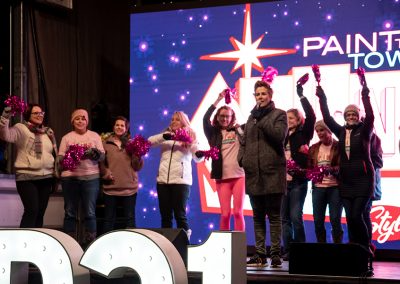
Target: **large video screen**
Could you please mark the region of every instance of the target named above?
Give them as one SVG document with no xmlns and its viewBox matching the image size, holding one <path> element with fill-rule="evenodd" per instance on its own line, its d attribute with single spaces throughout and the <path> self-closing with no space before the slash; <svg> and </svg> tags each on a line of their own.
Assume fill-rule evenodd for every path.
<svg viewBox="0 0 400 284">
<path fill-rule="evenodd" d="M 272 84 L 274 91 L 273 99 L 277 107 L 286 110 L 301 107 L 296 91 L 296 82 L 304 73 L 310 73 L 310 80 L 304 86 L 304 94 L 312 104 L 318 119 L 322 118 L 315 90 L 317 85 L 310 67 L 315 64 L 320 66 L 321 84 L 327 96 L 330 110 L 339 123 L 343 123 L 343 109 L 352 102 L 361 106 L 360 93 L 361 88 L 356 71 L 360 66 L 366 70 L 366 79 L 375 116 L 375 131 L 382 140 L 384 155 L 384 165 L 382 171 L 382 199 L 373 203 L 372 215 L 373 227 L 373 239 L 379 249 L 400 249 L 400 160 L 399 147 L 400 129 L 400 0 L 376 0 L 326 1 L 308 0 L 304 1 L 284 1 L 135 14 L 131 14 L 130 79 L 130 93 L 131 133 L 147 137 L 161 132 L 169 125 L 172 113 L 180 109 L 188 114 L 199 141 L 201 149 L 208 150 L 209 146 L 202 130 L 202 117 L 224 88 L 236 88 L 237 96 L 229 105 L 236 111 L 238 123 L 244 123 L 255 104 L 253 93 L 254 83 L 260 79 L 261 72 L 269 66 L 276 68 L 279 73 Z M 209 177 L 210 161 L 193 164 L 193 180 L 187 212 L 192 232 L 191 243 L 203 243 L 211 231 L 219 229 L 219 204 L 214 181 Z M 156 179 L 160 157 L 160 149 L 152 148 L 145 158 L 145 164 L 139 175 L 140 183 L 136 212 L 138 226 L 146 228 L 160 227 L 160 216 L 156 191 Z M 312 217 L 311 193 L 309 189 L 304 208 L 304 216 L 308 242 L 316 242 Z M 253 225 L 249 200 L 246 195 L 245 207 L 247 240 L 249 245 L 254 244 Z M 318 140 L 315 134 L 311 144 Z M 343 214 L 343 225 L 346 230 L 345 219 Z"/>
</svg>

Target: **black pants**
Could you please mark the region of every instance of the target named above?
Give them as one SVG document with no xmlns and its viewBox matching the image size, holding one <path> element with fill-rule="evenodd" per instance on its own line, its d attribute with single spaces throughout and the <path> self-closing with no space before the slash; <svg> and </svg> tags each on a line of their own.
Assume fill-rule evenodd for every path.
<svg viewBox="0 0 400 284">
<path fill-rule="evenodd" d="M 190 186 L 183 184 L 157 184 L 157 191 L 159 203 L 159 207 L 161 215 L 161 224 L 162 228 L 172 228 L 172 224 L 173 216 L 175 217 L 177 228 L 183 228 L 186 232 L 189 228 L 186 213 L 186 207 L 187 203 L 190 193 Z"/>
<path fill-rule="evenodd" d="M 104 224 L 103 228 L 104 232 L 108 232 L 114 229 L 115 222 L 116 218 L 117 208 L 119 202 L 122 206 L 123 210 L 123 214 L 124 228 L 135 228 L 136 226 L 135 217 L 135 213 L 137 194 L 135 194 L 128 196 L 115 196 L 104 194 L 105 216 Z"/>
<path fill-rule="evenodd" d="M 24 207 L 24 212 L 20 224 L 20 228 L 39 228 L 43 227 L 43 220 L 46 208 L 47 208 L 49 198 L 52 188 L 53 182 L 53 178 L 46 178 L 48 179 L 31 180 L 17 181 L 16 184 L 17 190 L 19 194 Z"/>
</svg>

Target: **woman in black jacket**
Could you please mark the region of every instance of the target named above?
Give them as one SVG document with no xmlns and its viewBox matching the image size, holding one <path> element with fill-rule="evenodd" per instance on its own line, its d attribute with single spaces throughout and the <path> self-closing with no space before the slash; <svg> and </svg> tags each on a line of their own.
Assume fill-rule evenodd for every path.
<svg viewBox="0 0 400 284">
<path fill-rule="evenodd" d="M 283 259 L 288 260 L 289 247 L 291 242 L 306 242 L 303 218 L 303 208 L 307 192 L 308 181 L 305 176 L 303 171 L 291 171 L 292 169 L 288 168 L 287 181 L 287 194 L 284 198 L 282 206 L 282 232 L 285 251 Z M 288 125 L 289 131 L 285 143 L 285 149 L 286 159 L 290 161 L 294 161 L 297 167 L 303 169 L 307 169 L 308 151 L 308 146 L 314 134 L 314 125 L 316 121 L 316 117 L 313 109 L 307 98 L 303 96 L 303 89 L 300 83 L 297 86 L 297 93 L 306 116 L 305 120 L 302 114 L 298 109 L 291 109 L 287 111 Z"/>
<path fill-rule="evenodd" d="M 363 215 L 374 190 L 374 169 L 371 161 L 370 152 L 370 141 L 373 130 L 374 116 L 369 97 L 369 90 L 365 85 L 361 93 L 366 115 L 363 123 L 360 119 L 360 115 L 358 106 L 352 104 L 347 106 L 344 111 L 345 126 L 341 126 L 330 115 L 325 94 L 322 88 L 318 85 L 316 94 L 319 98 L 321 110 L 325 123 L 339 139 L 339 151 L 340 155 L 339 174 L 339 191 L 345 210 L 348 229 L 348 233 L 350 242 L 360 244 L 369 252 L 369 240 L 367 227 Z"/>
</svg>

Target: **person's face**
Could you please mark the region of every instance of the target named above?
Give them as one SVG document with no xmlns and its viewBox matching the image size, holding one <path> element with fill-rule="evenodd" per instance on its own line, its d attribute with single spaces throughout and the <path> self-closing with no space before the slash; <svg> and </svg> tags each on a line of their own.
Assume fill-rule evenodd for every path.
<svg viewBox="0 0 400 284">
<path fill-rule="evenodd" d="M 178 129 L 183 127 L 183 125 L 181 121 L 180 120 L 179 116 L 176 114 L 175 113 L 172 117 L 170 125 L 170 127 L 172 131 L 176 131 Z"/>
<path fill-rule="evenodd" d="M 115 135 L 119 137 L 125 134 L 127 130 L 126 127 L 125 121 L 121 120 L 116 120 L 114 125 L 113 130 L 115 134 Z"/>
<path fill-rule="evenodd" d="M 359 117 L 357 113 L 353 111 L 348 111 L 345 116 L 345 120 L 348 125 L 354 125 L 358 123 L 359 121 Z"/>
<path fill-rule="evenodd" d="M 289 130 L 295 129 L 298 126 L 300 122 L 296 116 L 295 116 L 293 112 L 288 112 L 287 115 L 288 126 Z"/>
<path fill-rule="evenodd" d="M 85 133 L 87 129 L 88 123 L 85 116 L 78 116 L 74 118 L 73 123 L 74 130 L 78 133 Z"/>
<path fill-rule="evenodd" d="M 255 90 L 254 97 L 255 95 L 256 102 L 259 107 L 263 107 L 267 106 L 272 99 L 272 97 L 269 93 L 267 88 L 262 86 L 263 87 L 259 87 Z"/>
<path fill-rule="evenodd" d="M 217 117 L 217 120 L 222 129 L 227 129 L 230 124 L 232 120 L 232 111 L 227 109 L 221 109 Z"/>
<path fill-rule="evenodd" d="M 327 130 L 327 129 L 323 127 L 317 126 L 315 129 L 316 132 L 319 139 L 322 143 L 329 141 L 331 137 L 331 135 Z"/>
<path fill-rule="evenodd" d="M 35 105 L 32 109 L 31 114 L 29 120 L 32 124 L 39 125 L 41 125 L 43 123 L 44 115 L 45 114 L 40 107 L 36 106 Z"/>
</svg>

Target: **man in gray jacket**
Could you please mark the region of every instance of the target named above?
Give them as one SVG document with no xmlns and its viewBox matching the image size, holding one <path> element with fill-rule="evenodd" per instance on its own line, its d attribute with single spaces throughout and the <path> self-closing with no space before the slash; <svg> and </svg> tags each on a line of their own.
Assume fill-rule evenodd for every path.
<svg viewBox="0 0 400 284">
<path fill-rule="evenodd" d="M 246 192 L 249 196 L 253 212 L 256 254 L 249 259 L 247 263 L 248 266 L 267 266 L 267 257 L 265 241 L 266 239 L 266 225 L 265 218 L 268 214 L 270 228 L 271 249 L 270 251 L 272 267 L 278 267 L 282 265 L 281 256 L 281 217 L 280 213 L 283 195 L 286 194 L 286 161 L 284 151 L 284 143 L 288 128 L 286 112 L 276 108 L 272 100 L 273 90 L 267 82 L 263 81 L 257 81 L 254 87 L 256 104 L 249 117 L 245 126 L 244 137 L 238 155 L 238 162 L 245 169 L 246 187 Z"/>
</svg>

